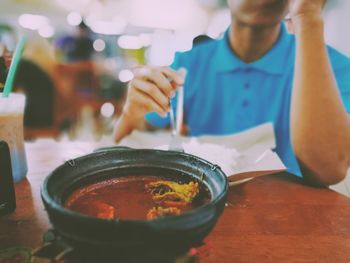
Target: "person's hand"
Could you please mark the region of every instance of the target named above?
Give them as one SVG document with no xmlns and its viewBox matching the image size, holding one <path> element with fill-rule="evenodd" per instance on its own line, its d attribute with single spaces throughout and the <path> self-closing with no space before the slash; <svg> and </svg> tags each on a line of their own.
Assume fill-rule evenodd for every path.
<svg viewBox="0 0 350 263">
<path fill-rule="evenodd" d="M 178 85 L 182 85 L 184 81 L 182 76 L 177 72 L 167 67 L 139 67 L 134 72 L 134 77 L 129 84 L 126 102 L 123 108 L 122 117 L 127 123 L 130 128 L 133 129 L 137 127 L 138 123 L 142 122 L 145 115 L 149 112 L 156 112 L 164 117 L 169 110 L 170 105 L 169 100 L 174 94 Z"/>
<path fill-rule="evenodd" d="M 296 17 L 304 16 L 308 16 L 321 15 L 323 7 L 326 1 L 327 0 L 289 0 L 289 13 L 292 19 Z"/>
<path fill-rule="evenodd" d="M 314 22 L 322 21 L 322 11 L 325 4 L 327 0 L 289 0 L 289 13 L 288 26 L 292 32 L 300 28 L 297 27 L 303 27 L 304 25 L 313 27 Z"/>
</svg>

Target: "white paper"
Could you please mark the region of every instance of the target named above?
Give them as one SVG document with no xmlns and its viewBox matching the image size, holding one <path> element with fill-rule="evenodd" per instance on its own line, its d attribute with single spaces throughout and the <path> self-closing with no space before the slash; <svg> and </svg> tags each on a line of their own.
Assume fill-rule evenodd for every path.
<svg viewBox="0 0 350 263">
<path fill-rule="evenodd" d="M 227 176 L 232 184 L 242 183 L 251 178 L 287 170 L 277 154 L 272 151 L 276 145 L 273 127 L 271 123 L 267 123 L 237 134 L 220 136 L 182 137 L 183 141 L 183 145 L 186 150 L 191 141 L 195 139 L 198 143 L 203 145 L 203 152 L 207 148 L 210 150 L 204 153 L 208 161 L 220 166 Z M 116 146 L 112 138 L 105 138 L 99 142 L 87 141 L 76 141 L 72 142 L 65 140 L 58 141 L 43 139 L 39 140 L 34 143 L 25 143 L 27 153 L 36 152 L 43 153 L 39 155 L 27 154 L 29 169 L 32 174 L 41 173 L 48 173 L 61 164 L 77 157 L 91 153 L 98 148 Z M 139 149 L 152 148 L 150 149 L 159 148 L 166 149 L 171 137 L 170 132 L 158 132 L 154 133 L 135 131 L 132 134 L 124 138 L 118 145 Z M 218 158 L 217 150 L 214 156 L 210 156 L 210 152 L 213 151 L 213 145 L 224 147 L 237 150 L 232 155 L 232 161 L 226 157 Z M 33 171 L 32 164 L 43 164 L 35 166 L 36 171 Z M 202 154 L 197 154 L 203 156 Z"/>
<path fill-rule="evenodd" d="M 239 152 L 240 156 L 234 161 L 238 163 L 232 168 L 231 172 L 226 170 L 225 172 L 229 178 L 229 181 L 234 182 L 235 184 L 246 181 L 246 179 L 279 172 L 286 170 L 286 168 L 276 153 L 272 151 L 276 146 L 274 131 L 271 123 L 267 123 L 239 133 L 230 135 L 218 136 L 200 136 L 196 138 L 200 143 L 207 143 L 219 145 L 235 149 Z M 150 133 L 146 132 L 135 131 L 130 135 L 123 139 L 119 145 L 142 149 L 147 148 L 167 149 L 165 145 L 169 144 L 170 138 L 170 134 L 165 132 Z M 184 149 L 189 142 L 193 138 L 189 137 L 182 137 Z M 214 163 L 221 166 L 220 163 Z M 207 161 L 211 161 L 209 157 Z"/>
</svg>

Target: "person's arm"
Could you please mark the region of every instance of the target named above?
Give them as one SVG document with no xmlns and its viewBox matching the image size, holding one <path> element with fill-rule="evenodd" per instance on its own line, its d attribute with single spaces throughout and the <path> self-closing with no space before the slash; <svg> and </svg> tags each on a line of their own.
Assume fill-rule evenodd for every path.
<svg viewBox="0 0 350 263">
<path fill-rule="evenodd" d="M 327 50 L 324 39 L 324 27 L 321 13 L 325 0 L 292 0 L 290 4 L 291 21 L 296 39 L 296 56 L 294 82 L 291 105 L 291 134 L 292 144 L 304 176 L 316 184 L 328 185 L 340 182 L 346 175 L 347 169 L 350 165 L 350 118 L 343 105 L 341 98 L 328 56 Z"/>
<path fill-rule="evenodd" d="M 169 100 L 174 93 L 178 85 L 182 85 L 184 80 L 180 74 L 173 70 L 167 67 L 151 68 L 153 67 L 143 67 L 135 70 L 135 76 L 129 84 L 127 98 L 122 113 L 115 126 L 114 133 L 115 142 L 118 142 L 132 131 L 135 129 L 145 129 L 149 126 L 145 120 L 145 115 L 150 112 L 155 112 L 162 116 L 166 115 L 169 109 Z"/>
</svg>

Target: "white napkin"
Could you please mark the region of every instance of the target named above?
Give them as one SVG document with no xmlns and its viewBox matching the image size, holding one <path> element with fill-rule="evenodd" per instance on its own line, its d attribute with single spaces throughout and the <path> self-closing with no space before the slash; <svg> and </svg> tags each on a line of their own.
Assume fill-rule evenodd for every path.
<svg viewBox="0 0 350 263">
<path fill-rule="evenodd" d="M 221 136 L 213 136 L 183 137 L 183 146 L 186 152 L 203 158 L 214 164 L 219 165 L 228 177 L 231 182 L 238 183 L 243 182 L 249 178 L 275 173 L 286 170 L 286 168 L 276 153 L 272 151 L 276 146 L 274 131 L 272 123 L 267 123 L 236 134 Z M 170 133 L 164 132 L 149 133 L 147 132 L 134 131 L 133 133 L 122 140 L 119 145 L 134 148 L 149 148 L 166 149 L 170 139 Z"/>
<path fill-rule="evenodd" d="M 276 146 L 273 127 L 271 123 L 267 123 L 237 134 L 219 136 L 183 137 L 183 146 L 186 152 L 197 156 L 207 160 L 212 163 L 218 165 L 228 177 L 231 184 L 238 184 L 255 177 L 282 171 L 286 169 L 277 154 L 272 151 Z M 53 140 L 41 139 L 33 143 L 30 142 L 25 144 L 27 152 L 39 151 L 43 154 L 37 155 L 27 154 L 29 169 L 32 174 L 48 173 L 59 165 L 72 159 L 92 152 L 96 148 L 112 146 L 115 145 L 112 138 L 106 138 L 98 142 L 88 141 L 74 141 L 74 143 L 64 139 L 59 142 Z M 118 145 L 141 149 L 146 148 L 168 149 L 171 136 L 169 132 L 158 132 L 154 133 L 135 131 L 132 134 L 124 138 Z M 38 163 L 42 165 L 33 165 Z"/>
</svg>

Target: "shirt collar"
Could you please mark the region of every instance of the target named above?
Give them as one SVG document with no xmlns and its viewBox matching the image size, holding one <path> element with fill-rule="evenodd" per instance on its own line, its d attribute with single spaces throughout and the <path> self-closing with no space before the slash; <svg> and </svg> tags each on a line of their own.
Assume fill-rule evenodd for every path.
<svg viewBox="0 0 350 263">
<path fill-rule="evenodd" d="M 251 63 L 247 63 L 243 61 L 235 55 L 231 48 L 229 44 L 229 30 L 226 31 L 223 39 L 219 40 L 217 52 L 216 51 L 217 67 L 218 71 L 233 71 L 241 69 L 244 70 L 250 68 L 254 69 L 271 74 L 283 74 L 284 70 L 286 66 L 286 60 L 284 59 L 289 52 L 289 42 L 291 35 L 288 34 L 284 24 L 281 23 L 281 30 L 279 38 L 270 51 L 258 60 Z"/>
</svg>

